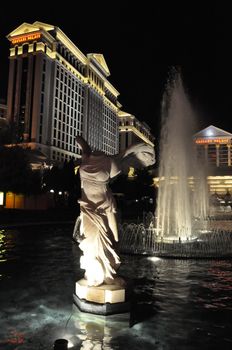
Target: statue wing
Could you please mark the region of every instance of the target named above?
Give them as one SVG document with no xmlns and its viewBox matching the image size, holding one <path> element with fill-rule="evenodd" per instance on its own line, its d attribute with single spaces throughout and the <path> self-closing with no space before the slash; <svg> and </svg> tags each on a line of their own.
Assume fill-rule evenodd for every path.
<svg viewBox="0 0 232 350">
<path fill-rule="evenodd" d="M 118 155 L 117 156 L 117 160 L 123 173 L 128 173 L 129 167 L 132 167 L 136 169 L 140 169 L 155 164 L 155 152 L 154 147 L 148 144 L 144 143 L 138 143 L 133 145 L 132 145 L 123 151 Z"/>
<path fill-rule="evenodd" d="M 81 149 L 82 151 L 82 155 L 90 155 L 91 153 L 91 149 L 88 143 L 87 142 L 82 136 L 78 135 L 77 135 L 75 139 L 77 144 Z"/>
</svg>

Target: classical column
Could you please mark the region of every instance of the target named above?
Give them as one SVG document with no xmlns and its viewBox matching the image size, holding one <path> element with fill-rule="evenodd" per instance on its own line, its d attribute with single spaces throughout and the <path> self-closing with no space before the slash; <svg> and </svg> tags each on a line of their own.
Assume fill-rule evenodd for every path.
<svg viewBox="0 0 232 350">
<path fill-rule="evenodd" d="M 228 166 L 231 166 L 231 145 L 228 144 L 227 146 L 228 148 Z"/>
<path fill-rule="evenodd" d="M 220 145 L 218 143 L 216 146 L 216 165 L 218 168 L 220 163 L 219 154 L 219 149 Z"/>
<path fill-rule="evenodd" d="M 206 143 L 204 147 L 205 149 L 205 160 L 207 164 L 209 163 L 208 154 L 208 146 Z"/>
<path fill-rule="evenodd" d="M 33 89 L 33 84 L 32 86 L 33 80 L 33 72 L 34 56 L 28 56 L 28 66 L 27 79 L 26 86 L 27 86 L 26 91 L 26 95 L 25 114 L 24 135 L 23 133 L 24 140 L 25 142 L 29 141 L 31 132 L 30 127 L 31 129 L 31 118 L 32 118 L 31 114 L 32 110 L 31 106 L 33 102 L 33 95 L 32 97 Z"/>
</svg>

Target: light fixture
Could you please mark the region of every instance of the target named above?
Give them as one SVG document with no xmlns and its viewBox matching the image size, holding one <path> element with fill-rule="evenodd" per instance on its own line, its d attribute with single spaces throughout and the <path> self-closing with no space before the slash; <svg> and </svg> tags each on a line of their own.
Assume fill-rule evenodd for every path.
<svg viewBox="0 0 232 350">
<path fill-rule="evenodd" d="M 68 340 L 64 339 L 57 339 L 54 343 L 54 350 L 68 350 Z"/>
</svg>

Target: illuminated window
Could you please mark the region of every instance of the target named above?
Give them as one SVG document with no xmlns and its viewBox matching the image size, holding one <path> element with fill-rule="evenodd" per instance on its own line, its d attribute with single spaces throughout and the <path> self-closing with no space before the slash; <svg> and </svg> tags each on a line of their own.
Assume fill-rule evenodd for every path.
<svg viewBox="0 0 232 350">
<path fill-rule="evenodd" d="M 4 203 L 4 193 L 2 192 L 0 192 L 0 205 L 2 206 Z"/>
</svg>

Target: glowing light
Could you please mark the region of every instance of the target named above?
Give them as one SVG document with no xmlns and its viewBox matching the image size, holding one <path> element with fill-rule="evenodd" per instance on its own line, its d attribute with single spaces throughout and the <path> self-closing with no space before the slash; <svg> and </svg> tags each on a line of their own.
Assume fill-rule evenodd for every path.
<svg viewBox="0 0 232 350">
<path fill-rule="evenodd" d="M 80 166 L 76 166 L 74 169 L 75 176 L 78 172 L 79 168 L 79 167 Z"/>
<path fill-rule="evenodd" d="M 102 269 L 102 267 L 98 260 L 94 258 L 92 258 L 91 253 L 88 257 L 88 255 L 85 255 L 81 256 L 80 261 L 80 267 L 85 270 L 86 270 L 86 277 L 90 286 L 98 285 L 102 283 L 104 279 L 104 273 Z"/>
<path fill-rule="evenodd" d="M 4 193 L 2 192 L 0 192 L 0 205 L 3 205 L 4 203 Z"/>
<path fill-rule="evenodd" d="M 207 135 L 208 136 L 213 136 L 213 132 L 210 128 L 209 131 L 208 129 L 206 133 Z"/>
<path fill-rule="evenodd" d="M 148 257 L 147 260 L 155 262 L 161 260 L 159 257 Z"/>
<path fill-rule="evenodd" d="M 14 44 L 20 43 L 24 42 L 37 39 L 41 37 L 41 33 L 35 33 L 31 34 L 33 33 L 25 35 L 24 35 L 16 37 L 11 39 L 13 45 Z"/>
<path fill-rule="evenodd" d="M 133 167 L 129 167 L 128 177 L 132 177 L 132 179 L 135 175 L 135 169 Z"/>
<path fill-rule="evenodd" d="M 6 231 L 4 230 L 0 230 L 0 241 L 4 236 L 5 238 L 4 232 Z"/>
<path fill-rule="evenodd" d="M 73 335 L 69 333 L 65 333 L 63 336 L 65 341 L 66 339 L 68 342 L 69 343 L 65 343 L 65 347 L 67 344 L 67 348 L 70 349 L 74 347 L 76 348 L 76 346 L 80 344 L 80 341 L 78 337 Z"/>
<path fill-rule="evenodd" d="M 73 348 L 74 346 L 74 344 L 70 341 L 68 341 L 68 348 Z"/>
<path fill-rule="evenodd" d="M 52 189 L 51 188 L 50 193 L 54 193 L 54 190 Z"/>
<path fill-rule="evenodd" d="M 230 141 L 227 139 L 218 138 L 216 139 L 196 139 L 195 143 L 198 144 L 213 144 L 211 143 L 220 144 L 226 144 Z"/>
</svg>

